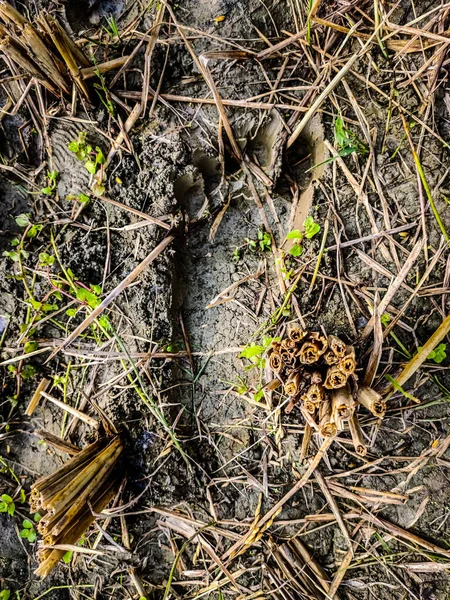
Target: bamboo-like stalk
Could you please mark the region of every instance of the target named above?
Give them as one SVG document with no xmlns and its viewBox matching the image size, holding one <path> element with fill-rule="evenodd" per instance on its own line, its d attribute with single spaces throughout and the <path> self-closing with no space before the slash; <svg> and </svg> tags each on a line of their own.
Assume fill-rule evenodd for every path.
<svg viewBox="0 0 450 600">
<path fill-rule="evenodd" d="M 299 391 L 302 376 L 301 372 L 297 371 L 290 374 L 284 386 L 284 390 L 287 395 L 293 397 L 297 395 Z"/>
<path fill-rule="evenodd" d="M 49 51 L 39 35 L 32 25 L 26 22 L 21 30 L 21 34 L 25 43 L 31 51 L 37 64 L 42 68 L 44 72 L 52 81 L 56 83 L 60 89 L 68 95 L 70 91 L 66 81 L 61 71 L 64 68 L 62 63 Z"/>
<path fill-rule="evenodd" d="M 325 352 L 323 357 L 326 364 L 330 366 L 338 363 L 339 362 L 339 358 L 330 348 Z"/>
<path fill-rule="evenodd" d="M 64 509 L 71 501 L 75 497 L 80 493 L 89 482 L 105 464 L 111 465 L 111 460 L 117 448 L 121 446 L 121 441 L 118 436 L 101 452 L 64 488 L 60 491 L 47 503 L 43 505 L 49 512 L 55 513 Z"/>
<path fill-rule="evenodd" d="M 356 367 L 355 349 L 351 346 L 346 347 L 346 353 L 344 357 L 340 359 L 339 364 L 338 362 L 338 367 L 342 373 L 348 377 L 349 376 L 355 373 Z"/>
<path fill-rule="evenodd" d="M 307 332 L 298 327 L 293 327 L 288 331 L 289 338 L 293 341 L 298 343 L 298 342 L 302 341 L 305 336 L 306 336 Z"/>
<path fill-rule="evenodd" d="M 371 388 L 365 386 L 361 386 L 358 390 L 357 398 L 358 402 L 366 408 L 374 415 L 379 418 L 383 418 L 385 414 L 386 410 L 386 402 L 383 400 L 381 395 Z"/>
<path fill-rule="evenodd" d="M 349 419 L 352 415 L 356 407 L 356 404 L 352 395 L 348 383 L 344 387 L 332 390 L 332 417 L 341 431 L 344 427 L 344 421 Z"/>
<path fill-rule="evenodd" d="M 304 396 L 305 402 L 308 401 L 315 406 L 319 406 L 324 399 L 325 395 L 323 385 L 320 383 L 314 383 L 310 385 L 310 386 Z"/>
<path fill-rule="evenodd" d="M 302 441 L 299 462 L 302 463 L 304 459 L 308 456 L 310 444 L 312 436 L 312 432 L 313 430 L 311 426 L 306 422 Z"/>
<path fill-rule="evenodd" d="M 329 347 L 338 358 L 341 358 L 345 356 L 347 348 L 346 344 L 338 337 L 334 335 L 328 336 L 328 341 Z"/>
<path fill-rule="evenodd" d="M 86 83 L 81 79 L 79 64 L 86 66 L 90 66 L 89 62 L 81 51 L 71 39 L 64 29 L 52 15 L 47 14 L 41 16 L 38 20 L 48 34 L 64 61 L 73 79 L 81 91 L 88 101 L 90 100 L 90 93 Z"/>
<path fill-rule="evenodd" d="M 337 432 L 337 427 L 336 423 L 332 419 L 332 408 L 331 401 L 329 397 L 325 397 L 319 407 L 319 431 L 323 438 L 330 438 L 335 436 Z"/>
<path fill-rule="evenodd" d="M 20 13 L 10 4 L 4 0 L 0 0 L 0 16 L 5 22 L 9 22 L 13 23 L 19 27 L 21 27 L 28 22 L 26 18 Z"/>
<path fill-rule="evenodd" d="M 92 513 L 88 513 L 81 519 L 75 523 L 64 538 L 64 544 L 75 544 L 94 521 L 96 517 Z M 56 565 L 65 553 L 67 551 L 57 549 L 59 550 L 51 550 L 44 560 L 35 571 L 35 574 L 43 578 L 47 576 Z M 94 513 L 100 513 L 108 504 L 116 492 L 114 485 L 105 492 L 93 506 Z"/>
<path fill-rule="evenodd" d="M 54 472 L 37 480 L 32 486 L 32 494 L 39 494 L 43 490 L 54 483 L 80 465 L 86 463 L 94 454 L 98 452 L 101 447 L 101 441 L 98 440 L 85 448 L 72 458 L 70 459 Z"/>
<path fill-rule="evenodd" d="M 310 340 L 303 343 L 298 353 L 299 359 L 302 364 L 313 364 L 318 361 L 322 353 L 321 352 L 320 343 L 316 340 Z"/>
<path fill-rule="evenodd" d="M 367 448 L 363 440 L 363 436 L 362 432 L 356 412 L 355 411 L 348 421 L 351 435 L 355 450 L 357 454 L 363 457 L 367 454 Z"/>
<path fill-rule="evenodd" d="M 47 393 L 41 390 L 41 396 L 47 399 L 60 408 L 68 412 L 74 416 L 85 422 L 92 427 L 98 428 L 99 422 L 95 418 L 91 417 L 67 404 L 61 401 Z"/>
<path fill-rule="evenodd" d="M 9 35 L 4 35 L 0 42 L 0 49 L 16 63 L 20 67 L 30 75 L 35 78 L 54 94 L 58 95 L 57 89 L 46 77 L 36 64 L 28 58 L 25 48 L 14 38 Z"/>
<path fill-rule="evenodd" d="M 42 429 L 35 431 L 35 434 L 39 436 L 44 442 L 56 448 L 61 451 L 65 452 L 72 456 L 78 454 L 81 450 L 79 447 L 53 434 Z"/>
<path fill-rule="evenodd" d="M 52 531 L 52 535 L 58 535 L 78 513 L 86 502 L 90 495 L 94 494 L 102 486 L 114 467 L 117 460 L 122 451 L 123 448 L 120 444 L 111 455 L 106 463 L 102 467 L 77 498 L 61 519 L 54 527 Z"/>
</svg>

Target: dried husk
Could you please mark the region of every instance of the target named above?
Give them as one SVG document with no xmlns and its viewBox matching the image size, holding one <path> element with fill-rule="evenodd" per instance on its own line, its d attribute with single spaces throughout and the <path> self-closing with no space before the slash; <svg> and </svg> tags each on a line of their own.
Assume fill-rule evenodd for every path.
<svg viewBox="0 0 450 600">
<path fill-rule="evenodd" d="M 300 328 L 296 327 L 294 327 L 290 329 L 288 334 L 290 339 L 295 342 L 301 342 L 303 339 L 307 334 L 307 332 L 306 332 Z"/>
<path fill-rule="evenodd" d="M 270 354 L 269 361 L 269 365 L 271 369 L 274 373 L 279 373 L 283 368 L 284 364 L 281 356 L 278 352 L 274 351 Z"/>
<path fill-rule="evenodd" d="M 336 366 L 331 366 L 328 370 L 326 378 L 324 383 L 324 387 L 328 389 L 335 389 L 343 387 L 347 382 L 347 376 L 342 373 L 338 366 L 334 365 Z"/>
<path fill-rule="evenodd" d="M 302 376 L 300 371 L 296 371 L 291 373 L 288 378 L 284 386 L 284 390 L 287 395 L 293 397 L 297 395 L 299 391 Z"/>
<path fill-rule="evenodd" d="M 348 377 L 354 374 L 356 369 L 356 364 L 355 351 L 353 346 L 347 347 L 345 356 L 339 360 L 338 367 L 342 373 Z"/>
</svg>

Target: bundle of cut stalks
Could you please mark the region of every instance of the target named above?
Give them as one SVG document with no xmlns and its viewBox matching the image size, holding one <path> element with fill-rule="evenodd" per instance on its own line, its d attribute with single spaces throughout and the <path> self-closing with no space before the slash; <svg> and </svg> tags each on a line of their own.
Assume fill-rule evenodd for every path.
<svg viewBox="0 0 450 600">
<path fill-rule="evenodd" d="M 374 390 L 365 386 L 359 386 L 356 371 L 357 366 L 354 347 L 345 344 L 342 340 L 333 335 L 326 336 L 316 332 L 309 332 L 294 326 L 288 333 L 287 337 L 273 342 L 269 358 L 269 365 L 276 379 L 268 385 L 273 389 L 281 384 L 285 393 L 291 399 L 285 411 L 289 412 L 298 404 L 309 427 L 319 432 L 324 438 L 333 437 L 348 425 L 356 451 L 361 456 L 365 455 L 367 450 L 363 441 L 356 411 L 358 405 L 363 405 L 378 418 L 382 418 L 386 410 L 386 404 L 380 395 Z"/>
<path fill-rule="evenodd" d="M 5 25 L 0 25 L 0 50 L 30 76 L 36 79 L 56 96 L 62 94 L 69 95 L 72 88 L 71 79 L 85 98 L 89 100 L 90 94 L 85 82 L 81 78 L 81 67 L 90 67 L 91 63 L 56 19 L 48 13 L 43 13 L 37 18 L 39 29 L 35 28 L 24 16 L 4 0 L 0 0 L 0 17 Z"/>
<path fill-rule="evenodd" d="M 96 516 L 107 506 L 117 491 L 119 483 L 119 477 L 114 468 L 123 449 L 121 438 L 117 436 L 110 440 L 99 440 L 80 451 L 54 472 L 37 480 L 32 487 L 30 504 L 32 512 L 45 513 L 36 527 L 43 537 L 43 543 L 38 552 L 39 566 L 35 572 L 39 576 L 46 577 L 66 552 L 60 545 L 75 544 L 95 520 Z"/>
<path fill-rule="evenodd" d="M 272 545 L 272 562 L 265 568 L 269 581 L 270 596 L 277 599 L 282 600 L 297 598 L 313 598 L 317 600 L 325 600 L 331 598 L 339 600 L 339 595 L 334 591 L 331 596 L 330 592 L 331 588 L 330 578 L 320 565 L 314 558 L 307 547 L 296 537 L 278 546 Z"/>
</svg>

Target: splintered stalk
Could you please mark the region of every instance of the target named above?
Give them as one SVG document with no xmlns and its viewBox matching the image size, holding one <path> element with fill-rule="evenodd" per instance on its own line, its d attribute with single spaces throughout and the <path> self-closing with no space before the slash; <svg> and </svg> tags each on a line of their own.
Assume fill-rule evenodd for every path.
<svg viewBox="0 0 450 600">
<path fill-rule="evenodd" d="M 87 461 L 100 449 L 101 445 L 100 441 L 96 441 L 85 448 L 72 458 L 70 459 L 61 467 L 54 472 L 37 480 L 32 486 L 32 494 L 36 492 L 38 496 L 41 491 L 50 486 L 61 478 L 69 473 L 74 469 Z"/>
<path fill-rule="evenodd" d="M 43 578 L 49 574 L 66 552 L 65 550 L 46 548 L 40 557 L 42 561 L 38 568 L 36 569 L 35 574 Z M 96 516 L 90 512 L 88 512 L 74 524 L 64 537 L 64 544 L 75 544 L 95 520 Z M 93 512 L 98 514 L 108 505 L 115 493 L 115 486 L 113 483 L 97 500 L 93 502 Z"/>
<path fill-rule="evenodd" d="M 79 48 L 74 43 L 60 24 L 53 16 L 47 14 L 44 18 L 43 14 L 39 20 L 40 24 L 44 27 L 58 51 L 62 57 L 75 82 L 88 101 L 90 99 L 90 94 L 85 82 L 81 79 L 79 64 L 86 66 L 90 66 L 89 62 Z"/>
</svg>

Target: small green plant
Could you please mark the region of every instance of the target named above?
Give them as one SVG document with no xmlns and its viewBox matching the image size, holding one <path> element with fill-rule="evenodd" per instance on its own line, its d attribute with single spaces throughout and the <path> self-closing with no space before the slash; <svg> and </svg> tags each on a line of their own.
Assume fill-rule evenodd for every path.
<svg viewBox="0 0 450 600">
<path fill-rule="evenodd" d="M 267 251 L 271 249 L 271 244 L 272 242 L 270 234 L 263 230 L 259 230 L 257 235 L 257 239 L 253 240 L 245 237 L 245 241 L 248 247 L 252 252 L 256 252 L 259 250 L 263 251 Z"/>
<path fill-rule="evenodd" d="M 265 369 L 265 359 L 263 356 L 266 351 L 270 346 L 274 340 L 276 341 L 280 338 L 264 337 L 261 344 L 249 344 L 244 348 L 238 358 L 244 358 L 250 361 L 251 364 L 246 366 L 245 369 L 247 370 L 257 367 L 255 368 Z"/>
<path fill-rule="evenodd" d="M 111 16 L 107 21 L 107 25 L 102 27 L 108 34 L 111 38 L 112 38 L 116 37 L 120 39 L 120 35 L 117 23 L 116 22 L 114 16 Z"/>
<path fill-rule="evenodd" d="M 8 590 L 5 589 L 0 591 L 0 600 L 9 600 L 10 598 L 11 592 Z"/>
<path fill-rule="evenodd" d="M 68 144 L 68 149 L 73 152 L 80 161 L 84 161 L 85 167 L 93 177 L 92 191 L 97 197 L 103 194 L 105 190 L 104 181 L 104 171 L 103 166 L 106 162 L 106 159 L 101 149 L 97 145 L 94 150 L 86 141 L 86 132 L 79 132 L 77 140 L 74 140 Z"/>
<path fill-rule="evenodd" d="M 29 543 L 33 543 L 36 540 L 37 534 L 33 524 L 30 520 L 26 519 L 21 523 L 23 528 L 20 532 L 20 537 L 24 539 L 27 539 Z"/>
<path fill-rule="evenodd" d="M 356 152 L 356 153 L 364 155 L 368 153 L 368 147 L 362 142 L 359 139 L 355 134 L 345 127 L 342 117 L 339 115 L 335 121 L 335 138 L 339 153 L 339 156 L 344 157 Z"/>
<path fill-rule="evenodd" d="M 291 256 L 297 257 L 301 255 L 303 250 L 302 242 L 304 238 L 310 239 L 316 235 L 320 230 L 321 228 L 319 224 L 315 222 L 312 216 L 308 216 L 303 225 L 305 231 L 295 230 L 291 231 L 286 237 L 286 239 L 291 239 L 295 241 L 290 251 Z"/>
<path fill-rule="evenodd" d="M 47 186 L 42 188 L 40 191 L 44 194 L 50 196 L 53 194 L 56 188 L 56 183 L 58 175 L 58 171 L 54 170 L 50 172 L 48 170 L 47 175 Z"/>
<path fill-rule="evenodd" d="M 79 195 L 71 194 L 67 195 L 66 198 L 69 201 L 73 201 L 78 202 L 82 204 L 88 204 L 90 200 L 89 196 L 83 193 L 77 194 Z"/>
<path fill-rule="evenodd" d="M 6 494 L 2 494 L 1 496 L 0 509 L 0 513 L 6 513 L 12 516 L 14 515 L 15 509 L 15 504 L 11 496 L 10 496 Z"/>
<path fill-rule="evenodd" d="M 427 360 L 430 360 L 438 364 L 442 363 L 446 358 L 447 357 L 446 348 L 446 343 L 440 343 L 435 349 L 431 351 L 429 355 L 427 356 Z M 418 351 L 420 351 L 422 347 L 418 347 Z"/>
</svg>

